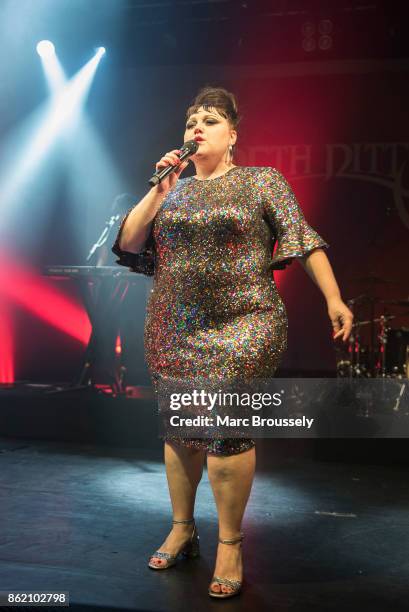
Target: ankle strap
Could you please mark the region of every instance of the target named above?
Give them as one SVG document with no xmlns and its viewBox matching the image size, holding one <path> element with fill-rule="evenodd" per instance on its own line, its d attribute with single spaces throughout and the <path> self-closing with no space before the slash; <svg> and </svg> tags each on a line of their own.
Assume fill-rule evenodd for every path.
<svg viewBox="0 0 409 612">
<path fill-rule="evenodd" d="M 218 540 L 220 543 L 227 544 L 234 544 L 243 540 L 244 536 L 243 532 L 242 531 L 240 534 L 241 535 L 236 538 L 230 539 L 226 539 L 224 540 L 219 538 Z"/>
<path fill-rule="evenodd" d="M 172 523 L 175 524 L 187 524 L 192 523 L 196 520 L 193 518 L 189 519 L 179 520 L 173 520 Z"/>
</svg>

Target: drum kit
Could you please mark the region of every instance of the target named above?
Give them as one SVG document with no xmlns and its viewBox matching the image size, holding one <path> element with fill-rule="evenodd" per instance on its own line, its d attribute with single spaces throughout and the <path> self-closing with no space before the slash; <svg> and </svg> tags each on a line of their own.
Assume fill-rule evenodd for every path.
<svg viewBox="0 0 409 612">
<path fill-rule="evenodd" d="M 384 378 L 409 379 L 409 327 L 400 326 L 402 317 L 409 317 L 409 300 L 389 299 L 383 299 L 371 296 L 369 291 L 348 300 L 347 304 L 354 315 L 354 321 L 351 334 L 345 347 L 337 347 L 337 377 L 354 378 Z M 393 282 L 372 276 L 354 280 L 368 282 L 372 285 Z M 366 313 L 367 317 L 361 317 L 362 313 Z"/>
</svg>

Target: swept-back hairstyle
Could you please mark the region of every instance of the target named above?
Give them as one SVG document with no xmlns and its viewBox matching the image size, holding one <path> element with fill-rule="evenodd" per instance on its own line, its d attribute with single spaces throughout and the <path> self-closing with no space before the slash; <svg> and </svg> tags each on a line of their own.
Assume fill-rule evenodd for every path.
<svg viewBox="0 0 409 612">
<path fill-rule="evenodd" d="M 219 114 L 227 119 L 233 129 L 237 131 L 241 118 L 238 113 L 238 108 L 236 99 L 233 93 L 229 92 L 223 88 L 208 86 L 204 86 L 198 93 L 192 103 L 187 110 L 186 115 L 186 120 L 201 107 L 208 112 L 212 108 L 217 110 Z M 235 149 L 235 145 L 232 145 L 232 156 L 234 155 Z"/>
</svg>

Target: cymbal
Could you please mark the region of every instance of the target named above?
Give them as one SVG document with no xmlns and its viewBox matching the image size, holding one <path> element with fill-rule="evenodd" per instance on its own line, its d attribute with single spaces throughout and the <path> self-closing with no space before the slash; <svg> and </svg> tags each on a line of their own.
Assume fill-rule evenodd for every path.
<svg viewBox="0 0 409 612">
<path fill-rule="evenodd" d="M 405 307 L 409 307 L 409 300 L 397 300 L 387 299 L 385 300 L 381 300 L 381 303 L 386 304 L 401 306 Z"/>
<path fill-rule="evenodd" d="M 355 298 L 350 298 L 345 301 L 348 303 L 355 303 L 365 301 L 374 302 L 379 301 L 382 299 L 378 297 L 373 297 L 365 294 L 361 294 Z"/>
<path fill-rule="evenodd" d="M 351 278 L 350 280 L 353 282 L 362 282 L 376 284 L 389 284 L 398 283 L 401 281 L 389 279 L 384 279 L 375 275 L 369 275 L 367 276 Z"/>
<path fill-rule="evenodd" d="M 404 316 L 409 316 L 409 312 L 405 313 L 404 313 L 389 315 L 383 315 L 383 316 L 368 320 L 362 321 L 357 320 L 355 323 L 353 323 L 352 327 L 358 327 L 363 325 L 367 325 L 373 323 L 378 323 L 382 321 L 380 320 L 387 321 L 388 321 L 392 319 L 398 319 Z"/>
<path fill-rule="evenodd" d="M 367 325 L 373 323 L 377 323 L 381 321 L 380 317 L 369 320 L 363 321 L 357 321 L 353 323 L 352 327 L 359 327 L 365 325 Z M 383 320 L 386 321 L 396 318 L 397 318 L 397 315 L 388 315 L 383 317 Z"/>
</svg>

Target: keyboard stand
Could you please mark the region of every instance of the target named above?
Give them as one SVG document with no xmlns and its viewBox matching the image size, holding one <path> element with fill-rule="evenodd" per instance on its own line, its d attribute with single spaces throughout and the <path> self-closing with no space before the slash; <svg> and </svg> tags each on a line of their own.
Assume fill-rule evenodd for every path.
<svg viewBox="0 0 409 612">
<path fill-rule="evenodd" d="M 74 383 L 67 388 L 54 390 L 48 393 L 60 393 L 77 390 L 92 390 L 101 392 L 100 386 L 107 386 L 113 396 L 125 393 L 124 377 L 126 373 L 126 368 L 121 361 L 121 354 L 116 354 L 116 342 L 119 331 L 121 305 L 127 294 L 130 285 L 137 275 L 128 271 L 112 267 L 70 266 L 48 266 L 45 272 L 48 276 L 70 278 L 74 279 L 78 286 L 91 324 L 92 329 L 82 362 L 79 377 Z M 105 365 L 102 369 L 103 383 L 100 377 L 102 372 L 97 370 L 102 360 Z"/>
</svg>

